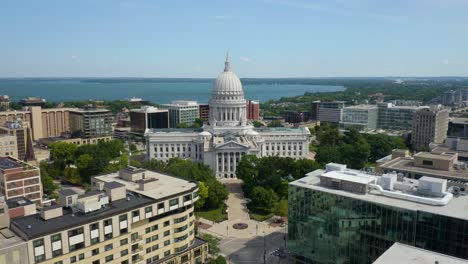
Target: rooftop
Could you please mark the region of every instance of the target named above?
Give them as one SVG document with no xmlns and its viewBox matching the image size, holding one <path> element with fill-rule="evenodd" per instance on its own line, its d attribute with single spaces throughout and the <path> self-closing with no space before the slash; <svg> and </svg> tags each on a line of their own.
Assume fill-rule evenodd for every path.
<svg viewBox="0 0 468 264">
<path fill-rule="evenodd" d="M 373 264 L 392 264 L 396 263 L 401 264 L 427 264 L 431 263 L 448 264 L 468 264 L 468 260 L 466 260 L 446 255 L 411 246 L 399 243 L 395 243 L 376 260 Z"/>
<path fill-rule="evenodd" d="M 26 244 L 26 242 L 16 235 L 9 229 L 7 228 L 2 228 L 4 229 L 0 229 L 0 249 L 5 249 L 19 245 L 24 244 Z"/>
<path fill-rule="evenodd" d="M 94 179 L 104 182 L 107 184 L 114 182 L 114 184 L 121 184 L 125 186 L 127 190 L 155 199 L 162 199 L 167 198 L 171 196 L 195 190 L 198 186 L 198 183 L 192 182 L 163 174 L 151 171 L 145 171 L 145 180 L 154 179 L 158 179 L 157 187 L 150 190 L 144 191 L 140 189 L 139 182 L 134 182 L 125 180 L 120 177 L 118 172 L 100 176 L 95 176 Z"/>
<path fill-rule="evenodd" d="M 40 217 L 40 214 L 36 214 L 18 218 L 11 219 L 11 228 L 16 230 L 17 229 L 24 234 L 28 239 L 32 239 L 63 230 L 64 230 L 90 223 L 129 211 L 133 209 L 154 203 L 153 199 L 131 192 L 127 192 L 127 197 L 130 199 L 122 199 L 110 202 L 106 207 L 96 211 L 88 213 L 77 212 L 73 213 L 71 209 L 67 208 L 63 208 L 63 216 L 49 219 L 48 221 Z"/>
<path fill-rule="evenodd" d="M 7 204 L 9 209 L 15 208 L 18 207 L 22 207 L 28 205 L 33 204 L 33 202 L 26 198 L 22 197 L 15 197 L 17 198 L 12 198 L 7 200 L 6 203 Z"/>
<path fill-rule="evenodd" d="M 456 124 L 468 124 L 468 118 L 452 117 L 450 119 L 449 117 L 449 122 Z"/>
<path fill-rule="evenodd" d="M 365 201 L 373 203 L 402 208 L 415 211 L 421 211 L 448 216 L 461 219 L 468 220 L 468 195 L 464 195 L 454 196 L 446 205 L 442 206 L 432 205 L 411 200 L 397 198 L 383 195 L 373 191 L 369 191 L 364 194 L 355 193 L 339 189 L 333 189 L 320 184 L 320 176 L 326 175 L 330 176 L 326 170 L 319 169 L 309 173 L 305 177 L 290 183 L 290 185 L 314 190 Z M 365 182 L 377 179 L 382 176 L 371 175 L 360 171 L 347 169 L 341 172 L 336 171 L 335 174 L 341 174 L 340 177 L 345 178 L 349 181 L 365 184 Z M 419 180 L 406 179 L 406 183 L 411 184 L 417 184 Z M 399 192 L 395 191 L 394 190 L 395 196 L 401 196 Z M 425 197 L 421 195 L 421 199 L 425 199 Z M 369 180 L 361 180 L 366 178 Z"/>
<path fill-rule="evenodd" d="M 434 177 L 445 178 L 451 180 L 459 180 L 464 182 L 468 181 L 468 170 L 458 170 L 454 169 L 450 170 L 442 170 L 423 167 L 414 166 L 414 159 L 410 158 L 403 158 L 399 157 L 399 158 L 394 159 L 380 165 L 380 168 L 389 171 L 395 170 L 396 171 L 404 171 L 411 172 L 417 174 L 425 175 Z M 435 153 L 431 155 L 436 155 Z"/>
<path fill-rule="evenodd" d="M 348 106 L 343 109 L 366 109 L 364 110 L 373 109 L 377 109 L 377 105 L 363 104 L 359 105 Z"/>
<path fill-rule="evenodd" d="M 414 153 L 413 157 L 418 157 L 431 159 L 444 160 L 451 160 L 455 158 L 455 155 L 452 153 L 445 153 L 437 154 L 429 152 L 419 152 L 415 154 Z"/>
</svg>

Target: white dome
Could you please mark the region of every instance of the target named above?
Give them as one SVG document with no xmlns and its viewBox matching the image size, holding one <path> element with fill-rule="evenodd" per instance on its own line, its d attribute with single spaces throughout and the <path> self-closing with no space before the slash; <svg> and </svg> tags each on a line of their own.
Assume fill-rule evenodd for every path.
<svg viewBox="0 0 468 264">
<path fill-rule="evenodd" d="M 219 75 L 215 81 L 212 92 L 213 95 L 232 95 L 243 96 L 243 90 L 242 85 L 240 80 L 234 72 L 230 71 L 225 71 Z"/>
</svg>

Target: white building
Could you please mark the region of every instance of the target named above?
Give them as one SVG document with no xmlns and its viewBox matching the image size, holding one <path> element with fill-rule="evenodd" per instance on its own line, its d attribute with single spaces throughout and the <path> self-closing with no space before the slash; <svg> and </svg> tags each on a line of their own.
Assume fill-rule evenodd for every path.
<svg viewBox="0 0 468 264">
<path fill-rule="evenodd" d="M 160 107 L 163 109 L 168 109 L 169 113 L 169 128 L 176 128 L 178 124 L 184 123 L 187 125 L 192 125 L 199 116 L 199 104 L 195 101 L 180 100 L 176 100 L 168 104 L 162 104 Z"/>
<path fill-rule="evenodd" d="M 196 130 L 192 129 L 148 129 L 145 134 L 147 145 L 147 159 L 167 160 L 174 157 L 186 158 L 198 162 L 202 162 L 210 166 L 218 178 L 234 178 L 237 165 L 242 155 L 251 154 L 261 157 L 270 156 L 275 156 L 297 158 L 306 158 L 309 153 L 310 131 L 306 128 L 254 128 L 246 117 L 246 102 L 241 82 L 235 73 L 231 71 L 229 56 L 227 55 L 224 72 L 219 75 L 214 84 L 209 104 L 209 124 L 204 125 L 203 129 Z"/>
</svg>

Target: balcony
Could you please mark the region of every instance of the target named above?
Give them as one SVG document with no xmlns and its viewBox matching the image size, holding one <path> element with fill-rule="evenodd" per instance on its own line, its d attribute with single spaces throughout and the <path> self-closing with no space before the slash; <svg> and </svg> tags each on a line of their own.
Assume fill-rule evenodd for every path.
<svg viewBox="0 0 468 264">
<path fill-rule="evenodd" d="M 131 240 L 132 245 L 133 244 L 137 243 L 141 241 L 143 241 L 143 237 L 144 236 L 140 235 L 134 239 Z"/>
<path fill-rule="evenodd" d="M 144 260 L 142 256 L 138 255 L 138 257 L 134 260 L 131 261 L 132 264 L 143 264 L 144 262 Z"/>
<path fill-rule="evenodd" d="M 134 248 L 132 247 L 131 253 L 134 254 L 140 253 L 144 251 L 144 250 L 143 246 L 139 245 L 138 247 Z"/>
</svg>

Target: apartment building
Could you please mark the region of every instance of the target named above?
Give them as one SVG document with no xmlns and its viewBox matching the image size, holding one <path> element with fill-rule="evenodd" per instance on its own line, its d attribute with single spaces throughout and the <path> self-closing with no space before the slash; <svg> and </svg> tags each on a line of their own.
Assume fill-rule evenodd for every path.
<svg viewBox="0 0 468 264">
<path fill-rule="evenodd" d="M 73 110 L 77 110 L 77 108 L 56 108 L 44 109 L 39 106 L 30 106 L 21 111 L 4 111 L 0 112 L 0 124 L 4 124 L 10 122 L 15 122 L 19 121 L 25 123 L 31 129 L 33 141 L 42 138 L 57 137 L 70 132 L 69 121 L 69 112 Z"/>
<path fill-rule="evenodd" d="M 0 134 L 0 156 L 10 156 L 17 159 L 18 157 L 18 150 L 17 145 L 16 138 L 14 135 L 6 134 Z"/>
<path fill-rule="evenodd" d="M 20 120 L 18 121 L 5 123 L 4 126 L 0 126 L 0 135 L 9 135 L 14 137 L 16 142 L 16 158 L 23 160 L 34 160 L 34 154 L 32 142 L 32 135 L 30 127 L 28 127 L 27 123 L 21 122 Z"/>
<path fill-rule="evenodd" d="M 183 123 L 187 125 L 192 125 L 196 119 L 200 116 L 198 103 L 195 101 L 176 100 L 171 102 L 171 104 L 162 104 L 160 107 L 163 109 L 168 109 L 169 113 L 169 128 L 176 128 L 179 124 Z"/>
<path fill-rule="evenodd" d="M 209 118 L 209 104 L 199 104 L 199 118 L 202 120 L 207 121 Z"/>
<path fill-rule="evenodd" d="M 247 100 L 246 104 L 246 118 L 249 120 L 259 120 L 260 106 L 260 105 L 259 101 L 249 100 Z"/>
<path fill-rule="evenodd" d="M 439 144 L 443 143 L 447 136 L 449 114 L 448 110 L 444 109 L 440 106 L 423 107 L 419 109 L 414 113 L 413 120 L 412 132 L 411 141 L 413 148 L 420 150 L 425 149 L 429 149 L 429 143 Z"/>
<path fill-rule="evenodd" d="M 39 214 L 11 219 L 10 229 L 27 242 L 29 263 L 92 264 L 114 263 L 125 264 L 162 263 L 166 264 L 205 263 L 207 258 L 208 246 L 206 242 L 194 236 L 194 204 L 198 197 L 198 184 L 154 172 L 129 167 L 116 173 L 93 177 L 92 182 L 92 190 L 80 196 L 68 188 L 59 192 L 58 204 L 42 208 Z"/>
<path fill-rule="evenodd" d="M 36 203 L 40 204 L 42 200 L 42 187 L 39 168 L 28 164 L 12 157 L 0 157 L 0 193 L 4 196 L 6 200 L 19 197 L 24 197 Z"/>
<path fill-rule="evenodd" d="M 69 117 L 70 121 L 70 131 L 73 137 L 90 138 L 95 137 L 112 136 L 112 129 L 113 115 L 111 111 L 106 109 L 95 109 L 84 109 L 74 110 L 70 111 Z"/>
</svg>

